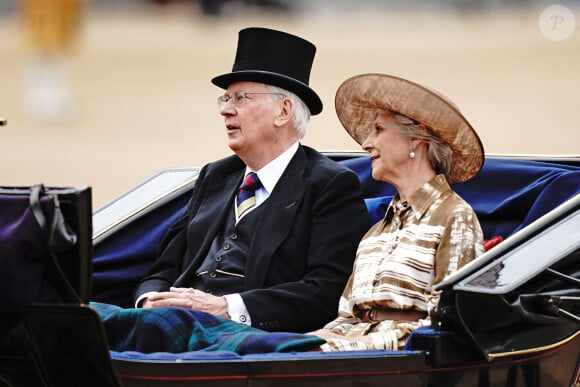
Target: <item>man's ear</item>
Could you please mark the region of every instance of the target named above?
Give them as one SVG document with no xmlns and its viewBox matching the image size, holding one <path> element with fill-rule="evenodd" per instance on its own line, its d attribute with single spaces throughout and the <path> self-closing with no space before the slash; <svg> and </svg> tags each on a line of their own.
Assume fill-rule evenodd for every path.
<svg viewBox="0 0 580 387">
<path fill-rule="evenodd" d="M 288 98 L 284 98 L 281 104 L 279 114 L 275 118 L 274 124 L 277 126 L 283 126 L 289 122 L 292 119 L 294 108 L 292 100 Z"/>
</svg>

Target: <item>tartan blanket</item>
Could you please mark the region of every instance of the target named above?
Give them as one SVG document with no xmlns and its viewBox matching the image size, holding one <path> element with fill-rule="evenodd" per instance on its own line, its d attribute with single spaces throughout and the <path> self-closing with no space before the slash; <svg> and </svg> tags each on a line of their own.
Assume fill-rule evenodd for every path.
<svg viewBox="0 0 580 387">
<path fill-rule="evenodd" d="M 178 353 L 196 351 L 230 351 L 241 355 L 263 353 L 301 351 L 309 351 L 317 349 L 326 340 L 304 334 L 283 332 L 268 332 L 202 312 L 183 308 L 170 307 L 146 309 L 136 308 L 123 308 L 105 303 L 91 302 L 90 306 L 98 313 L 103 323 L 110 349 L 114 351 L 135 351 L 144 353 L 163 352 Z"/>
</svg>

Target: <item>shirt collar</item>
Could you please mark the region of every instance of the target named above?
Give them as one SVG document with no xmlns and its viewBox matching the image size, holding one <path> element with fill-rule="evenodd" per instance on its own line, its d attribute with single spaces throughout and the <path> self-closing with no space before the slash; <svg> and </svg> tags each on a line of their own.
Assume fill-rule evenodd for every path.
<svg viewBox="0 0 580 387">
<path fill-rule="evenodd" d="M 284 171 L 297 151 L 299 146 L 299 142 L 295 142 L 285 151 L 258 171 L 253 171 L 256 172 L 264 189 L 266 190 L 268 194 L 271 193 Z M 249 173 L 251 170 L 248 166 L 246 169 L 245 174 Z"/>
<path fill-rule="evenodd" d="M 443 193 L 451 189 L 445 177 L 442 173 L 434 177 L 417 190 L 409 197 L 408 202 L 414 212 L 416 217 L 420 218 L 436 199 L 440 197 Z"/>
</svg>

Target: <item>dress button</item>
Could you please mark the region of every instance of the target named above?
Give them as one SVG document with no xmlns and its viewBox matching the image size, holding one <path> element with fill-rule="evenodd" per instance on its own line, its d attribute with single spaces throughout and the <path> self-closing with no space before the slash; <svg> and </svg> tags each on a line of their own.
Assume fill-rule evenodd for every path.
<svg viewBox="0 0 580 387">
<path fill-rule="evenodd" d="M 235 240 L 239 237 L 238 236 L 236 233 L 232 233 L 234 234 L 231 234 L 230 238 L 234 240 Z"/>
<path fill-rule="evenodd" d="M 216 262 L 221 262 L 222 260 L 222 256 L 217 256 L 215 259 Z"/>
<path fill-rule="evenodd" d="M 244 315 L 240 315 L 239 319 L 242 323 L 247 321 L 247 317 Z"/>
<path fill-rule="evenodd" d="M 229 245 L 231 244 L 225 244 L 223 247 L 224 250 L 229 250 L 231 246 Z"/>
<path fill-rule="evenodd" d="M 209 274 L 211 278 L 216 278 L 217 275 L 216 272 L 212 272 Z"/>
</svg>

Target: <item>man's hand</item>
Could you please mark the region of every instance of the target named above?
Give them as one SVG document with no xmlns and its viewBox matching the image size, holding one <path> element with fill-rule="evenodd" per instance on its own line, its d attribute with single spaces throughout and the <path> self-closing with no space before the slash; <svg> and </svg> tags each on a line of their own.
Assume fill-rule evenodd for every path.
<svg viewBox="0 0 580 387">
<path fill-rule="evenodd" d="M 172 287 L 169 291 L 156 293 L 150 296 L 143 302 L 142 307 L 146 308 L 171 306 L 176 307 L 183 307 L 201 311 L 225 318 L 229 318 L 228 312 L 228 305 L 226 299 L 222 297 L 215 296 L 205 292 L 191 288 L 176 288 Z"/>
</svg>

